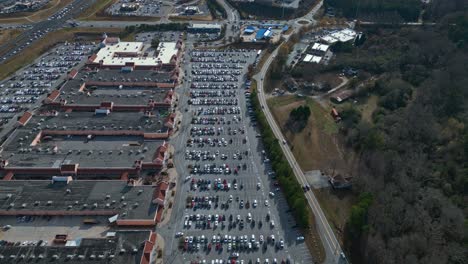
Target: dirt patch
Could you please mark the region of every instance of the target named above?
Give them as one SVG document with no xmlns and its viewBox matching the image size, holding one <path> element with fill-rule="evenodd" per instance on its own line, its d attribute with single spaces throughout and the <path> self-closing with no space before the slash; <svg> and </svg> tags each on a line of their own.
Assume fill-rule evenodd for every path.
<svg viewBox="0 0 468 264">
<path fill-rule="evenodd" d="M 362 119 L 372 124 L 373 123 L 372 116 L 373 112 L 377 109 L 378 105 L 378 96 L 374 95 L 371 95 L 367 100 L 366 102 L 358 106 L 358 109 L 361 111 L 362 115 Z"/>
<path fill-rule="evenodd" d="M 12 39 L 13 39 L 20 34 L 21 34 L 22 30 L 20 29 L 8 29 L 4 30 L 1 30 L 0 33 L 0 45 L 1 45 L 7 42 Z"/>
<path fill-rule="evenodd" d="M 326 170 L 332 168 L 345 168 L 346 164 L 339 146 L 337 140 L 338 127 L 330 115 L 329 110 L 321 107 L 318 103 L 311 99 L 299 98 L 295 96 L 281 96 L 269 99 L 268 103 L 276 120 L 279 124 L 291 148 L 303 171 L 318 170 Z M 291 110 L 301 105 L 308 105 L 311 110 L 311 115 L 305 128 L 300 133 L 293 133 L 285 126 L 287 122 Z"/>
</svg>

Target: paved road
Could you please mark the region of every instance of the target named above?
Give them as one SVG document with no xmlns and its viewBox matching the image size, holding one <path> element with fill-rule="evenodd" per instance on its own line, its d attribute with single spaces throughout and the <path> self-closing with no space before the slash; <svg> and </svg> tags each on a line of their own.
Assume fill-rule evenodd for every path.
<svg viewBox="0 0 468 264">
<path fill-rule="evenodd" d="M 325 263 L 345 263 L 347 262 L 340 257 L 342 251 L 339 243 L 334 234 L 332 229 L 313 192 L 308 192 L 305 194 L 316 220 L 316 227 L 320 236 L 326 252 L 326 259 Z M 272 129 L 274 134 L 280 142 L 285 142 L 285 138 L 282 133 L 279 127 L 276 123 L 267 104 L 264 89 L 264 79 L 269 67 L 278 53 L 279 46 L 269 57 L 258 74 L 253 77 L 257 80 L 258 96 L 264 113 L 270 126 Z M 280 144 L 283 151 L 288 161 L 292 168 L 297 179 L 301 185 L 306 185 L 307 181 L 304 174 L 287 144 Z M 313 16 L 321 6 L 323 2 L 320 2 L 311 12 L 302 18 L 295 20 L 305 19 L 313 21 Z M 286 42 L 289 38 L 289 35 L 286 39 Z M 300 28 L 296 27 L 296 31 Z"/>
</svg>

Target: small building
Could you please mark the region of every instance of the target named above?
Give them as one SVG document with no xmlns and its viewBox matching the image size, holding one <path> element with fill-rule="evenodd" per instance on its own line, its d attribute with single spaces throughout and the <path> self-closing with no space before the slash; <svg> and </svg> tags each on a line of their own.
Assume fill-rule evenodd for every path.
<svg viewBox="0 0 468 264">
<path fill-rule="evenodd" d="M 334 102 L 337 103 L 341 103 L 346 100 L 353 96 L 353 91 L 351 90 L 343 90 L 338 92 L 337 92 L 332 95 L 330 99 Z"/>
<path fill-rule="evenodd" d="M 311 48 L 313 52 L 315 52 L 317 54 L 321 54 L 321 55 L 325 54 L 328 50 L 330 46 L 325 44 L 318 43 L 314 43 Z"/>
<path fill-rule="evenodd" d="M 295 79 L 290 77 L 285 80 L 285 84 L 288 90 L 291 91 L 296 91 L 298 88 L 298 84 Z"/>
<path fill-rule="evenodd" d="M 199 11 L 199 10 L 197 6 L 189 6 L 185 7 L 185 8 L 183 12 L 184 15 L 194 15 L 200 12 Z"/>
<path fill-rule="evenodd" d="M 244 29 L 243 33 L 244 31 L 244 34 L 249 35 L 254 33 L 256 29 L 254 29 L 256 28 L 252 26 L 248 26 Z"/>
<path fill-rule="evenodd" d="M 309 62 L 316 63 L 320 63 L 322 59 L 322 57 L 313 55 L 311 54 L 306 54 L 306 55 L 303 60 L 303 62 Z"/>
<path fill-rule="evenodd" d="M 336 122 L 340 121 L 341 119 L 341 118 L 337 110 L 335 109 L 337 108 L 332 108 L 331 113 L 330 113 L 332 117 L 333 117 Z"/>
<path fill-rule="evenodd" d="M 256 34 L 255 39 L 257 40 L 261 40 L 270 38 L 272 36 L 272 32 L 271 28 L 267 28 L 269 29 L 259 29 Z"/>
<path fill-rule="evenodd" d="M 352 187 L 352 185 L 351 181 L 352 177 L 344 177 L 343 175 L 339 174 L 338 175 L 329 177 L 329 181 L 333 188 L 336 189 L 347 189 Z"/>
</svg>

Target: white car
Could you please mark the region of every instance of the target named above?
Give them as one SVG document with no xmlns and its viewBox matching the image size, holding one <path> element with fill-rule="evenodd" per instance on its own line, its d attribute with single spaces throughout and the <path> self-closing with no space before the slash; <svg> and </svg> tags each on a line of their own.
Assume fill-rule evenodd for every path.
<svg viewBox="0 0 468 264">
<path fill-rule="evenodd" d="M 267 206 L 268 208 L 269 204 L 268 200 L 265 200 L 265 206 Z"/>
<path fill-rule="evenodd" d="M 177 237 L 181 237 L 185 234 L 182 232 L 178 232 L 174 235 Z"/>
</svg>

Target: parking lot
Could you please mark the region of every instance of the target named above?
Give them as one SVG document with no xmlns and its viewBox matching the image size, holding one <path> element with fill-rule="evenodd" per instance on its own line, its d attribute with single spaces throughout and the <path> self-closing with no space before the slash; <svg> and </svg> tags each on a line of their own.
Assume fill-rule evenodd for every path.
<svg viewBox="0 0 468 264">
<path fill-rule="evenodd" d="M 180 263 L 312 263 L 312 259 L 290 215 L 285 201 L 275 184 L 273 172 L 259 142 L 250 102 L 249 91 L 250 82 L 245 79 L 247 66 L 255 61 L 257 50 L 240 50 L 220 51 L 210 50 L 186 52 L 184 73 L 186 82 L 180 93 L 185 95 L 180 98 L 180 108 L 184 115 L 181 133 L 176 139 L 176 166 L 181 172 L 184 182 L 178 194 L 171 232 L 170 246 L 166 249 L 168 261 Z"/>
<path fill-rule="evenodd" d="M 87 58 L 94 46 L 89 44 L 67 43 L 53 49 L 48 53 L 42 56 L 31 65 L 18 72 L 10 78 L 0 82 L 0 117 L 2 120 L 11 118 L 17 113 L 29 109 L 34 105 L 39 102 L 42 96 L 49 93 L 64 81 L 64 77 L 72 68 L 76 67 Z"/>
<path fill-rule="evenodd" d="M 105 11 L 109 14 L 115 16 L 143 16 L 154 17 L 161 16 L 168 13 L 172 8 L 172 4 L 165 2 L 161 1 L 145 0 L 140 1 L 136 4 L 134 1 L 124 0 L 118 0 Z"/>
</svg>

